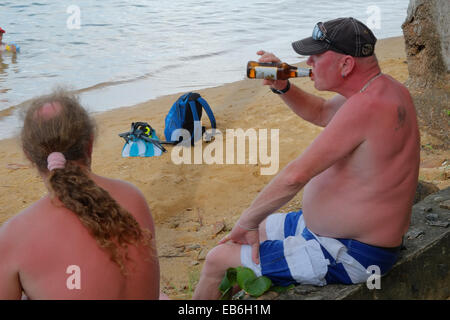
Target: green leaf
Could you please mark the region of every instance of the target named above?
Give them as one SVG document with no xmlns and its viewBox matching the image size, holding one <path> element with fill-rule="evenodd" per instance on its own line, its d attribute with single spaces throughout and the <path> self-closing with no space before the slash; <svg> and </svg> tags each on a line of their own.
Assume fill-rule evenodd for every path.
<svg viewBox="0 0 450 320">
<path fill-rule="evenodd" d="M 236 268 L 237 274 L 237 282 L 240 287 L 241 288 L 245 290 L 246 286 L 246 284 L 248 281 L 252 281 L 256 279 L 256 276 L 254 272 L 249 268 L 240 266 Z"/>
<path fill-rule="evenodd" d="M 272 284 L 272 282 L 268 277 L 262 276 L 250 281 L 245 282 L 246 287 L 243 289 L 247 292 L 252 296 L 256 297 L 260 296 L 270 288 Z"/>
<path fill-rule="evenodd" d="M 226 275 L 225 275 L 220 284 L 219 287 L 220 292 L 225 293 L 226 291 L 232 287 L 232 286 L 229 280 Z"/>
<path fill-rule="evenodd" d="M 229 287 L 224 293 L 223 291 L 221 298 L 220 296 L 220 300 L 231 300 L 232 298 L 232 287 Z"/>
<path fill-rule="evenodd" d="M 219 290 L 224 294 L 237 283 L 236 276 L 237 272 L 235 268 L 228 268 L 219 286 Z"/>
<path fill-rule="evenodd" d="M 221 300 L 230 300 L 232 297 L 233 286 L 237 284 L 246 292 L 252 296 L 257 297 L 261 296 L 265 292 L 271 287 L 272 283 L 270 279 L 264 276 L 256 277 L 255 273 L 250 268 L 239 266 L 239 267 L 226 269 L 227 270 L 219 286 L 219 289 L 222 293 Z M 291 286 L 287 287 L 290 288 Z"/>
</svg>

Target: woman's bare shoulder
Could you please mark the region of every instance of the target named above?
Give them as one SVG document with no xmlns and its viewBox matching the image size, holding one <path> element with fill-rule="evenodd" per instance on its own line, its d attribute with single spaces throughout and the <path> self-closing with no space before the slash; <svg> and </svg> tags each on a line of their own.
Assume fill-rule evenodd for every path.
<svg viewBox="0 0 450 320">
<path fill-rule="evenodd" d="M 133 184 L 127 181 L 100 176 L 95 174 L 91 174 L 91 177 L 96 184 L 110 193 L 114 197 L 117 195 L 125 195 L 128 197 L 143 197 L 143 195 L 139 188 Z"/>
<path fill-rule="evenodd" d="M 153 224 L 149 208 L 146 197 L 138 187 L 131 183 L 123 180 L 109 178 L 92 174 L 91 178 L 93 179 L 95 183 L 107 191 L 111 196 L 114 199 L 125 209 L 135 216 L 137 220 L 146 224 Z"/>
</svg>

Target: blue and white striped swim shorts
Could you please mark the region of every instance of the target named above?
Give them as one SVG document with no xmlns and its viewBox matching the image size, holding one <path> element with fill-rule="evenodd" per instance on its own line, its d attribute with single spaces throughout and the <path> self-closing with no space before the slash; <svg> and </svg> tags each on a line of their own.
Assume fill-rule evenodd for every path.
<svg viewBox="0 0 450 320">
<path fill-rule="evenodd" d="M 257 276 L 263 275 L 269 277 L 275 284 L 285 286 L 292 284 L 309 284 L 322 286 L 328 284 L 337 283 L 350 284 L 366 282 L 369 276 L 373 274 L 371 266 L 378 267 L 382 275 L 388 272 L 398 259 L 400 248 L 384 248 L 373 246 L 351 239 L 336 239 L 318 236 L 313 233 L 306 227 L 301 210 L 297 212 L 272 214 L 267 218 L 266 227 L 268 240 L 260 243 L 260 264 L 255 264 L 251 258 L 251 246 L 243 245 L 241 251 L 241 262 L 243 266 L 251 268 Z"/>
</svg>

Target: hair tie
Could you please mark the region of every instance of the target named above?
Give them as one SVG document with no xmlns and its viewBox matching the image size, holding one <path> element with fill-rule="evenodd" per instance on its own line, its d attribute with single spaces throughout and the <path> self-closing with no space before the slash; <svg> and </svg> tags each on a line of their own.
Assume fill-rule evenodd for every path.
<svg viewBox="0 0 450 320">
<path fill-rule="evenodd" d="M 66 161 L 66 160 L 63 154 L 59 152 L 54 152 L 50 153 L 47 159 L 48 166 L 47 167 L 49 171 L 51 171 L 55 169 L 62 169 L 65 167 Z"/>
</svg>

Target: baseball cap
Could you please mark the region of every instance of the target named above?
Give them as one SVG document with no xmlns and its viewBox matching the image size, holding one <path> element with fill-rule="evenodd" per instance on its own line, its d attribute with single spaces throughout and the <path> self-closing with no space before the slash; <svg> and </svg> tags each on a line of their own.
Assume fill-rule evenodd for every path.
<svg viewBox="0 0 450 320">
<path fill-rule="evenodd" d="M 355 18 L 349 17 L 347 18 L 340 18 L 328 21 L 324 23 L 320 22 L 315 25 L 312 36 L 292 43 L 293 49 L 298 53 L 302 55 L 313 55 L 322 53 L 329 50 L 357 57 L 365 57 L 373 55 L 377 39 L 369 28 L 364 24 Z"/>
<path fill-rule="evenodd" d="M 0 27 L 0 33 L 5 33 L 7 32 Z"/>
</svg>

